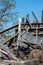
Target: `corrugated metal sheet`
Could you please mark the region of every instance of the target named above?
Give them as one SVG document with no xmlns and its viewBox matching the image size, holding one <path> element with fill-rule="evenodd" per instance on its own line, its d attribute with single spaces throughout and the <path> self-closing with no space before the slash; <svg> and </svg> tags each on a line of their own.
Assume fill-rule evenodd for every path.
<svg viewBox="0 0 43 65">
<path fill-rule="evenodd" d="M 25 31 L 22 32 L 23 35 L 22 35 L 22 38 L 21 38 L 23 41 L 26 41 L 34 44 L 39 44 L 42 43 L 43 40 L 43 37 L 38 37 L 37 39 L 36 36 L 34 36 L 27 31 L 27 32 Z M 26 33 L 25 32 L 26 32 Z M 24 33 L 24 34 L 23 33 Z"/>
</svg>

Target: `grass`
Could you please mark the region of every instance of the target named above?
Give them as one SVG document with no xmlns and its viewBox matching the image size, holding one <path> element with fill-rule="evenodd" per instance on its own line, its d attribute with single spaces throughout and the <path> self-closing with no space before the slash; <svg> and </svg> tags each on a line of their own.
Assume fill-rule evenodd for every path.
<svg viewBox="0 0 43 65">
<path fill-rule="evenodd" d="M 43 65 L 43 63 L 40 63 L 40 65 Z"/>
</svg>

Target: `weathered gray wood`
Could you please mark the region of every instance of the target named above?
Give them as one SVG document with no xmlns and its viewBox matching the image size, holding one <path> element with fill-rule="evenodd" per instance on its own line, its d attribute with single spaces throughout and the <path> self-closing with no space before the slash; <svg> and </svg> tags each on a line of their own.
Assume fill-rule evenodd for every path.
<svg viewBox="0 0 43 65">
<path fill-rule="evenodd" d="M 37 22 L 39 22 L 33 11 L 32 10 L 32 14 Z"/>
<path fill-rule="evenodd" d="M 5 44 L 11 40 L 11 39 L 16 37 L 18 34 L 18 33 L 8 39 L 4 42 L 2 43 Z"/>
<path fill-rule="evenodd" d="M 39 65 L 39 61 L 36 59 L 31 59 L 33 60 L 28 60 L 22 61 L 18 61 L 10 60 L 12 61 L 6 60 L 5 60 L 1 63 L 7 65 L 9 65 L 7 64 L 16 65 Z"/>
<path fill-rule="evenodd" d="M 19 25 L 17 24 L 13 26 L 8 28 L 1 31 L 0 32 L 1 35 L 3 33 L 14 28 Z"/>
<path fill-rule="evenodd" d="M 8 56 L 10 60 L 14 60 L 18 61 L 20 59 L 18 59 L 11 54 L 11 53 L 4 50 L 5 49 L 0 49 L 0 53 L 1 52 Z"/>
</svg>

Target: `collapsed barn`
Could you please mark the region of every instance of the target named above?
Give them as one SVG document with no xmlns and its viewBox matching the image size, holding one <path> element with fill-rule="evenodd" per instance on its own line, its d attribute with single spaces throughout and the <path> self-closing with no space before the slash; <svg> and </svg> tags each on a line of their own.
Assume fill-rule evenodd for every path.
<svg viewBox="0 0 43 65">
<path fill-rule="evenodd" d="M 11 27 L 4 30 L 0 31 L 0 36 L 6 32 L 12 29 L 16 30 L 15 31 L 15 34 L 13 35 L 5 41 L 4 42 L 0 42 L 0 58 L 4 59 L 13 60 L 19 60 L 18 56 L 19 57 L 24 58 L 25 59 L 31 51 L 31 49 L 40 49 L 38 50 L 43 49 L 43 12 L 42 10 L 42 16 L 41 21 L 40 23 L 34 13 L 33 11 L 32 14 L 34 16 L 35 20 L 33 23 L 30 23 L 29 19 L 29 15 L 26 15 L 26 19 L 24 21 L 24 18 L 20 19 L 18 23 L 15 25 Z M 0 38 L 0 40 L 1 40 L 1 39 Z"/>
</svg>

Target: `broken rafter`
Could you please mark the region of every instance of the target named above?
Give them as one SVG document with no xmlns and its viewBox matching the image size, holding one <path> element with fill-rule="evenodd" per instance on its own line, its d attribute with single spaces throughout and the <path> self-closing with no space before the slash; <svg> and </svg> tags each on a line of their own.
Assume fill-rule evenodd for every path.
<svg viewBox="0 0 43 65">
<path fill-rule="evenodd" d="M 4 30 L 0 31 L 0 35 L 1 34 L 5 32 L 14 28 L 19 25 L 17 24 Z"/>
<path fill-rule="evenodd" d="M 32 10 L 32 15 L 33 15 L 37 23 L 39 22 L 33 11 Z"/>
<path fill-rule="evenodd" d="M 24 24 L 28 24 L 31 29 L 32 26 L 29 21 L 29 15 L 27 13 L 26 18 L 26 23 Z"/>
<path fill-rule="evenodd" d="M 18 61 L 20 59 L 18 59 L 12 55 L 11 54 L 11 53 L 6 51 L 2 49 L 0 49 L 0 53 L 1 52 L 8 56 L 10 60 L 14 60 Z"/>
<path fill-rule="evenodd" d="M 42 9 L 42 14 L 41 23 L 43 23 L 43 11 Z M 41 25 L 42 26 L 43 28 L 43 25 Z"/>
<path fill-rule="evenodd" d="M 18 35 L 18 33 L 14 35 L 4 42 L 2 43 L 5 44 L 14 38 Z"/>
</svg>

